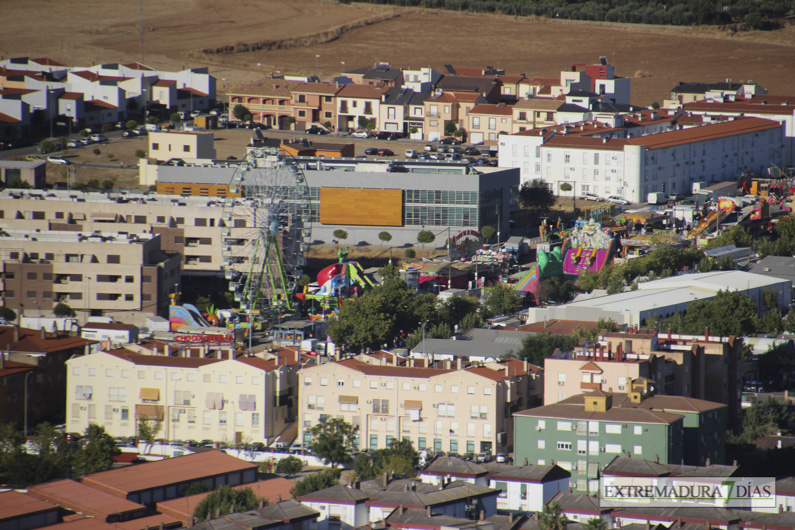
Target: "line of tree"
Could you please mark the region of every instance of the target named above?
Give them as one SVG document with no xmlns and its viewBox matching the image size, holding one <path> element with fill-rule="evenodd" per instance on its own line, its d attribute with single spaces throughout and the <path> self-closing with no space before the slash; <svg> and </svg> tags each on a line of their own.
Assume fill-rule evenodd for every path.
<svg viewBox="0 0 795 530">
<path fill-rule="evenodd" d="M 62 478 L 77 478 L 84 475 L 110 469 L 113 463 L 113 456 L 120 454 L 113 438 L 106 433 L 104 427 L 96 424 L 89 425 L 82 440 L 73 440 L 49 423 L 38 424 L 31 440 L 33 450 L 29 454 L 25 447 L 25 439 L 12 423 L 1 423 L 0 428 L 0 482 L 20 487 Z"/>
<path fill-rule="evenodd" d="M 686 26 L 691 25 L 736 25 L 736 29 L 774 29 L 779 27 L 773 20 L 782 18 L 792 13 L 795 8 L 793 0 L 729 0 L 719 3 L 703 0 L 673 0 L 669 2 L 648 2 L 612 0 L 579 0 L 568 2 L 555 0 L 359 0 L 375 4 L 387 4 L 401 6 L 432 8 L 481 13 L 492 13 L 513 16 L 534 16 L 561 19 L 645 24 Z M 350 0 L 337 0 L 346 3 Z"/>
</svg>

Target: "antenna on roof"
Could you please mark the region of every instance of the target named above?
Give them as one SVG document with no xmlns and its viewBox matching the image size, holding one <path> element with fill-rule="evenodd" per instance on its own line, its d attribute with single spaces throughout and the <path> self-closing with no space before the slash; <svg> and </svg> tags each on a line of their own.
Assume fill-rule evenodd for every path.
<svg viewBox="0 0 795 530">
<path fill-rule="evenodd" d="M 605 56 L 600 56 L 599 58 L 601 65 L 606 66 L 607 66 L 608 62 L 607 61 L 607 57 Z"/>
</svg>

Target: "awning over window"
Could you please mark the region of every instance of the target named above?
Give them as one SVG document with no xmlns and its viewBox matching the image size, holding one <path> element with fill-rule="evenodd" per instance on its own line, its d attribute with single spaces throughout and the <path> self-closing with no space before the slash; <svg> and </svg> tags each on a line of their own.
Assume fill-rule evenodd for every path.
<svg viewBox="0 0 795 530">
<path fill-rule="evenodd" d="M 160 399 L 160 390 L 157 388 L 141 388 L 140 395 L 140 399 L 144 400 L 159 401 Z"/>
<path fill-rule="evenodd" d="M 115 222 L 117 218 L 117 214 L 113 213 L 92 213 L 91 216 L 93 220 L 98 221 L 106 221 Z"/>
<path fill-rule="evenodd" d="M 155 420 L 162 421 L 164 418 L 164 407 L 161 405 L 148 405 L 136 404 L 135 415 L 137 420 L 145 415 L 149 420 Z"/>
<path fill-rule="evenodd" d="M 422 410 L 422 401 L 418 400 L 405 400 L 404 405 L 404 409 L 411 410 Z"/>
<path fill-rule="evenodd" d="M 87 218 L 86 217 L 85 213 L 80 212 L 78 213 L 70 213 L 72 220 L 84 220 Z"/>
<path fill-rule="evenodd" d="M 205 408 L 212 410 L 223 410 L 224 400 L 223 393 L 208 392 L 205 397 Z"/>
<path fill-rule="evenodd" d="M 340 395 L 338 401 L 339 403 L 354 404 L 358 404 L 358 396 L 352 396 Z"/>
</svg>

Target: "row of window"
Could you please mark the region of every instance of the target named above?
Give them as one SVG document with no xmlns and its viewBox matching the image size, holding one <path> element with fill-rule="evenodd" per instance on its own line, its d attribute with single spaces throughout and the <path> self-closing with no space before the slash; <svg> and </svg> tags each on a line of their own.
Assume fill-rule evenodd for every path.
<svg viewBox="0 0 795 530">
<path fill-rule="evenodd" d="M 116 370 L 112 368 L 105 368 L 104 373 L 105 377 L 112 378 L 118 375 L 122 378 L 129 378 L 131 375 L 131 370 L 127 369 Z M 219 374 L 217 377 L 217 383 L 226 384 L 233 380 L 235 384 L 245 384 L 245 376 L 238 375 L 231 378 L 226 374 Z M 170 374 L 170 380 L 175 381 L 182 380 L 182 371 L 172 371 Z M 156 380 L 163 380 L 165 372 L 161 370 L 155 370 L 152 377 Z M 185 380 L 191 382 L 196 380 L 196 372 L 185 372 Z M 87 371 L 88 376 L 93 377 L 98 376 L 99 370 L 93 367 L 89 367 Z M 250 380 L 252 385 L 260 385 L 262 381 L 261 376 L 251 376 Z M 138 379 L 147 379 L 148 375 L 148 370 L 138 370 L 137 375 Z M 78 376 L 82 374 L 82 368 L 78 366 L 72 366 L 72 375 Z M 213 378 L 212 374 L 206 373 L 203 376 L 203 382 L 207 383 L 211 383 Z"/>
<path fill-rule="evenodd" d="M 444 384 L 433 384 L 433 390 L 437 393 L 447 392 L 456 394 L 465 390 L 467 394 L 473 395 L 476 393 L 477 385 L 467 385 L 464 390 L 458 385 L 449 385 L 446 390 Z M 424 382 L 416 383 L 409 381 L 403 381 L 400 385 L 401 390 L 406 391 L 413 391 L 426 392 L 428 385 Z M 396 383 L 393 379 L 382 382 L 377 379 L 370 379 L 369 388 L 376 389 L 382 387 L 393 391 L 396 387 Z M 483 386 L 482 391 L 483 395 L 492 395 L 492 386 Z M 328 386 L 330 379 L 322 376 L 319 380 L 319 386 Z M 358 379 L 353 379 L 352 384 L 353 388 L 361 388 L 362 384 L 362 380 Z M 304 386 L 311 386 L 313 383 L 313 377 L 304 377 Z M 336 387 L 344 387 L 346 382 L 344 379 L 336 379 Z"/>
<path fill-rule="evenodd" d="M 254 412 L 249 414 L 246 420 L 247 413 L 241 412 L 230 413 L 226 411 L 207 411 L 202 411 L 202 425 L 227 425 L 230 419 L 234 421 L 234 427 L 244 427 L 248 425 L 252 427 L 260 427 L 260 413 Z M 104 405 L 104 421 L 130 421 L 130 407 L 109 405 Z M 197 414 L 195 409 L 188 409 L 170 408 L 170 422 L 175 424 L 180 423 L 197 424 Z M 91 404 L 85 406 L 75 402 L 72 406 L 72 420 L 79 420 L 83 418 L 90 420 L 97 420 L 97 405 Z"/>
<path fill-rule="evenodd" d="M 595 421 L 574 421 L 556 420 L 556 429 L 559 431 L 576 431 L 578 435 L 587 433 L 596 435 L 600 434 L 600 428 L 601 422 Z M 616 423 L 604 423 L 603 430 L 605 434 L 622 434 L 624 430 L 632 427 L 634 435 L 641 435 L 645 432 L 648 432 L 648 428 L 646 428 L 641 425 L 632 425 Z M 542 430 L 546 429 L 546 420 L 540 418 L 537 422 L 537 429 Z"/>
<path fill-rule="evenodd" d="M 625 452 L 621 444 L 611 443 L 607 443 L 601 446 L 599 440 L 577 440 L 577 455 L 597 455 L 601 452 L 613 454 L 621 454 Z M 571 451 L 573 447 L 572 441 L 556 441 L 556 449 L 560 451 Z M 546 441 L 540 438 L 537 442 L 537 448 L 541 450 L 546 449 Z M 638 455 L 642 454 L 642 445 L 633 445 L 633 454 Z"/>
<path fill-rule="evenodd" d="M 478 205 L 478 193 L 473 191 L 434 190 L 404 190 L 405 204 L 423 204 Z"/>
<path fill-rule="evenodd" d="M 479 215 L 477 208 L 443 207 L 405 206 L 404 223 L 408 225 L 460 226 L 461 227 L 477 227 Z"/>
</svg>

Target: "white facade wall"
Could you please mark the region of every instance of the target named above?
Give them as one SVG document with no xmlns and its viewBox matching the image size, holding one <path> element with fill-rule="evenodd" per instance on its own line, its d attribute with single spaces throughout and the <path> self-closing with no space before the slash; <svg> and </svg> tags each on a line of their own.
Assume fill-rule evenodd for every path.
<svg viewBox="0 0 795 530">
<path fill-rule="evenodd" d="M 569 478 L 564 478 L 544 483 L 500 480 L 490 479 L 489 487 L 497 489 L 496 482 L 506 482 L 507 489 L 498 496 L 496 505 L 498 510 L 523 511 L 532 511 L 539 512 L 543 511 L 544 505 L 558 492 L 567 492 L 569 488 Z"/>
<path fill-rule="evenodd" d="M 689 193 L 694 181 L 718 182 L 736 178 L 740 172 L 747 170 L 761 171 L 772 164 L 783 164 L 783 128 L 777 128 L 650 149 L 642 145 L 623 145 L 615 149 L 607 139 L 602 144 L 580 147 L 550 145 L 537 136 L 503 135 L 500 140 L 499 151 L 500 166 L 521 168 L 521 183 L 538 178 L 545 180 L 558 195 L 579 195 L 588 192 L 601 196 L 617 195 L 633 202 L 643 202 L 649 192 L 678 193 Z M 574 189 L 567 193 L 560 191 L 560 183 L 569 182 Z"/>
<path fill-rule="evenodd" d="M 334 529 L 347 530 L 360 527 L 369 523 L 369 510 L 367 506 L 364 502 L 354 504 L 302 501 L 302 504 L 315 510 L 321 514 L 311 528 L 318 530 L 329 530 L 330 527 Z M 339 524 L 330 525 L 330 517 L 338 518 Z"/>
</svg>

